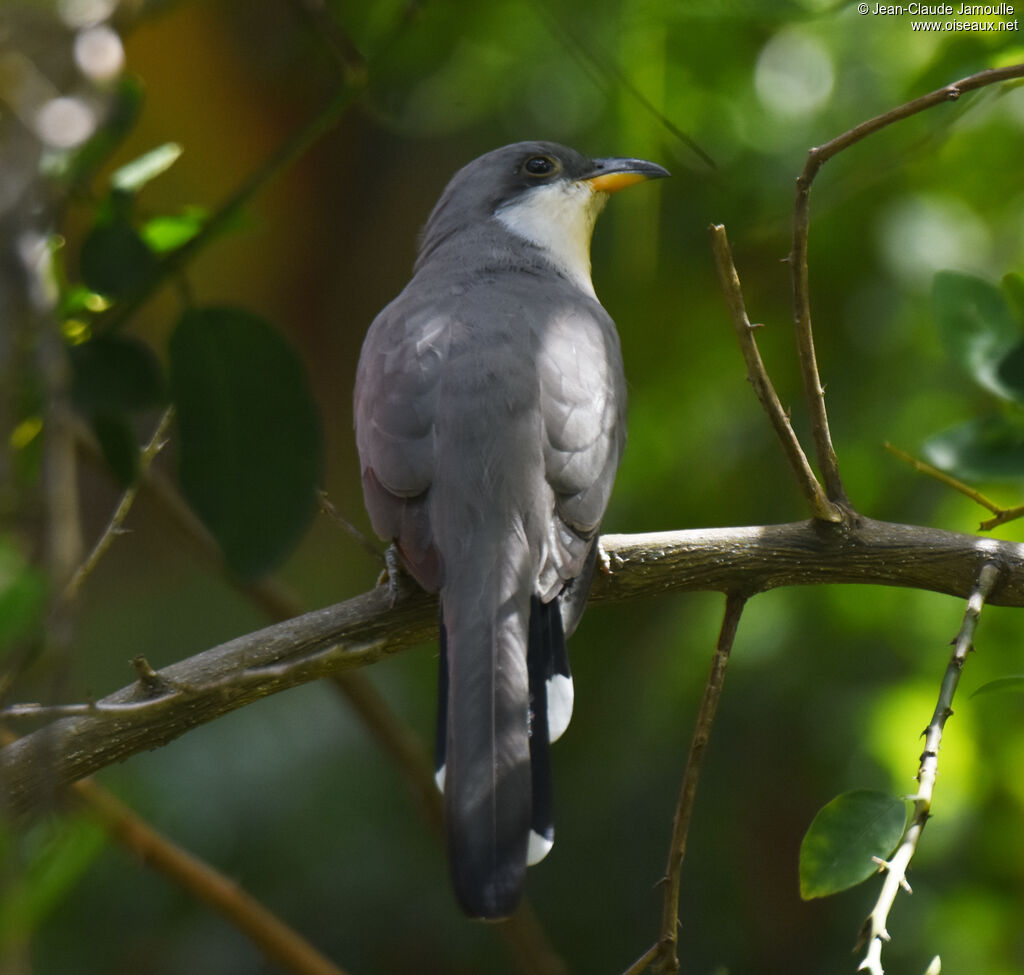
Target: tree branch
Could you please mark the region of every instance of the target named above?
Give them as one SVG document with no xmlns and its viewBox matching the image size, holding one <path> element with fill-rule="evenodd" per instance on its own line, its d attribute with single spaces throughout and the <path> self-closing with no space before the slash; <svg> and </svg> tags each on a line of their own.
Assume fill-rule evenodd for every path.
<svg viewBox="0 0 1024 975">
<path fill-rule="evenodd" d="M 729 593 L 718 639 L 701 700 L 675 812 L 670 848 L 664 883 L 665 887 L 658 958 L 654 971 L 666 973 L 679 973 L 679 962 L 677 948 L 679 921 L 679 898 L 682 869 L 701 771 L 723 688 L 726 669 L 746 599 L 742 596 Z"/>
<path fill-rule="evenodd" d="M 976 586 L 970 595 L 961 628 L 954 642 L 954 649 L 943 677 L 937 703 L 924 734 L 925 742 L 917 775 L 919 790 L 913 797 L 913 816 L 898 847 L 888 861 L 879 861 L 880 867 L 887 874 L 874 908 L 862 926 L 858 948 L 867 943 L 867 952 L 857 970 L 882 975 L 881 949 L 890 937 L 886 929 L 888 915 L 899 889 L 911 892 L 906 873 L 930 814 L 932 797 L 938 769 L 938 756 L 945 723 L 953 713 L 952 703 L 968 653 L 973 649 L 973 639 L 982 608 L 999 579 L 999 570 L 993 563 L 986 563 L 980 569 Z"/>
<path fill-rule="evenodd" d="M 387 587 L 382 586 L 340 604 L 315 611 L 238 638 L 162 669 L 158 674 L 167 692 L 155 697 L 151 686 L 138 681 L 96 702 L 97 709 L 109 708 L 111 713 L 92 713 L 53 722 L 0 751 L 0 781 L 7 812 L 18 816 L 46 805 L 59 789 L 110 764 L 171 741 L 187 731 L 260 698 L 318 678 L 332 676 L 433 639 L 436 626 L 435 598 L 416 590 L 400 593 L 396 602 Z M 1000 583 L 988 601 L 1001 605 L 1024 606 L 1024 545 L 931 529 L 857 518 L 848 526 L 832 526 L 819 522 L 603 537 L 609 568 L 594 579 L 592 602 L 616 602 L 673 591 L 723 591 L 747 596 L 781 586 L 832 583 L 858 583 L 912 587 L 968 598 L 983 564 L 990 561 L 1000 569 Z"/>
<path fill-rule="evenodd" d="M 792 276 L 793 301 L 799 359 L 818 462 L 829 498 L 843 504 L 846 499 L 830 434 L 822 384 L 817 366 L 810 312 L 808 252 L 809 223 L 809 198 L 811 186 L 820 168 L 837 154 L 889 125 L 942 103 L 957 100 L 963 93 L 1013 78 L 1024 77 L 1024 63 L 1007 67 L 982 71 L 927 94 L 860 124 L 819 147 L 812 148 L 797 183 L 794 211 L 792 246 L 788 259 Z"/>
<path fill-rule="evenodd" d="M 165 445 L 165 436 L 173 417 L 173 407 L 168 407 L 161 416 L 149 441 L 140 452 L 138 479 L 125 490 L 107 526 L 84 561 L 78 566 L 63 591 L 63 599 L 70 600 L 76 596 L 81 586 L 117 536 L 123 532 L 123 525 L 138 493 L 141 480 L 157 455 Z"/>
<path fill-rule="evenodd" d="M 158 832 L 110 793 L 87 778 L 75 784 L 74 793 L 99 819 L 110 834 L 141 861 L 150 865 L 196 898 L 221 914 L 251 940 L 266 957 L 294 975 L 346 975 L 343 971 L 237 884 Z"/>
<path fill-rule="evenodd" d="M 764 366 L 754 335 L 755 325 L 751 324 L 747 315 L 739 279 L 724 225 L 713 224 L 710 229 L 712 240 L 712 248 L 721 285 L 747 369 L 747 376 L 762 407 L 768 416 L 799 487 L 810 505 L 814 517 L 831 522 L 839 522 L 843 519 L 842 511 L 830 501 L 816 478 Z"/>
</svg>

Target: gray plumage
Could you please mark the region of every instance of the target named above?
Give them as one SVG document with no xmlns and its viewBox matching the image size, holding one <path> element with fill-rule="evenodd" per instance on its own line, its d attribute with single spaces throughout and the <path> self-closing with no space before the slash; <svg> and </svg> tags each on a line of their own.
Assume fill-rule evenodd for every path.
<svg viewBox="0 0 1024 975">
<path fill-rule="evenodd" d="M 571 634 L 582 611 L 598 531 L 625 441 L 625 384 L 617 332 L 589 285 L 589 259 L 580 267 L 578 234 L 585 253 L 594 219 L 606 195 L 582 184 L 603 172 L 631 172 L 643 177 L 666 175 L 659 167 L 633 160 L 590 160 L 568 148 L 548 143 L 520 143 L 486 154 L 459 171 L 448 185 L 424 229 L 413 279 L 373 322 L 362 349 L 355 389 L 355 422 L 367 509 L 376 533 L 395 542 L 409 571 L 426 590 L 440 594 L 447 663 L 447 700 L 442 702 L 445 805 L 449 853 L 457 899 L 470 916 L 501 917 L 511 913 L 522 894 L 536 782 L 531 777 L 530 725 L 548 716 L 532 714 L 527 664 L 531 611 L 561 598 L 567 608 L 560 629 Z M 568 226 L 565 248 L 557 214 L 548 237 L 549 215 L 564 205 L 570 224 L 581 207 L 582 226 Z"/>
</svg>

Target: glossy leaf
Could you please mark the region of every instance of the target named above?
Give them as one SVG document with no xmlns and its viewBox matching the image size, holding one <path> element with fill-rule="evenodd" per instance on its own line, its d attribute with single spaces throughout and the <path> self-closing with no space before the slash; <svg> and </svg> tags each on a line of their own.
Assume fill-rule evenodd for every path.
<svg viewBox="0 0 1024 975">
<path fill-rule="evenodd" d="M 871 857 L 885 858 L 892 852 L 902 835 L 906 820 L 905 802 L 886 793 L 868 790 L 856 790 L 838 796 L 821 809 L 815 817 L 801 844 L 799 863 L 800 894 L 804 900 L 830 895 L 856 885 L 878 871 L 878 865 Z"/>
<path fill-rule="evenodd" d="M 923 453 L 930 463 L 965 480 L 989 480 L 1012 479 L 1024 476 L 1024 428 L 1010 416 L 1002 414 L 990 414 L 969 421 L 931 437 L 923 445 Z"/>
<path fill-rule="evenodd" d="M 263 319 L 241 309 L 221 307 L 189 310 L 177 325 L 170 342 L 171 380 L 180 440 L 180 481 L 186 497 L 220 544 L 230 568 L 241 578 L 252 578 L 272 569 L 285 557 L 298 540 L 315 509 L 315 492 L 322 472 L 320 423 L 301 362 L 287 341 Z"/>
<path fill-rule="evenodd" d="M 933 311 L 941 337 L 951 357 L 983 388 L 1005 399 L 1024 400 L 1024 385 L 1017 385 L 1018 369 L 1012 368 L 1006 376 L 999 369 L 1005 358 L 1018 347 L 1024 337 L 1021 326 L 1016 322 L 1003 295 L 998 288 L 981 278 L 957 272 L 945 271 L 935 275 L 932 293 Z"/>
</svg>

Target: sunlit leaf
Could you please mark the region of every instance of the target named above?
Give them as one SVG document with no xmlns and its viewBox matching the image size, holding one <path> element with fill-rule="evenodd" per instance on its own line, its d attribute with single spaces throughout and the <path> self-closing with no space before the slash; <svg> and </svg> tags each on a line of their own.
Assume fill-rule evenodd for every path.
<svg viewBox="0 0 1024 975">
<path fill-rule="evenodd" d="M 805 900 L 830 895 L 854 886 L 878 871 L 878 865 L 871 857 L 885 858 L 892 852 L 902 835 L 906 820 L 905 802 L 886 793 L 868 790 L 855 790 L 836 797 L 818 812 L 802 841 L 799 859 L 800 895 Z"/>
<path fill-rule="evenodd" d="M 178 143 L 169 142 L 153 149 L 129 163 L 116 170 L 111 177 L 111 185 L 117 190 L 124 192 L 137 192 L 147 183 L 170 168 L 184 151 Z"/>
<path fill-rule="evenodd" d="M 1024 692 L 1024 675 L 1008 676 L 989 681 L 977 688 L 970 696 L 974 697 L 987 694 L 1001 692 Z"/>
<path fill-rule="evenodd" d="M 221 307 L 188 310 L 177 326 L 170 342 L 171 382 L 180 439 L 179 477 L 186 497 L 220 544 L 229 566 L 238 576 L 249 579 L 271 569 L 287 555 L 305 528 L 315 508 L 315 491 L 323 469 L 320 425 L 304 369 L 291 345 L 266 321 L 241 309 Z"/>
<path fill-rule="evenodd" d="M 990 414 L 964 423 L 929 438 L 922 446 L 923 453 L 930 463 L 967 481 L 1013 479 L 1024 476 L 1024 427 L 1012 417 L 1002 414 Z"/>
<path fill-rule="evenodd" d="M 82 313 L 98 313 L 109 307 L 110 303 L 104 296 L 82 285 L 73 285 L 66 288 L 61 295 L 57 314 L 66 319 Z"/>
<path fill-rule="evenodd" d="M 172 251 L 185 244 L 199 233 L 208 218 L 207 211 L 199 207 L 188 207 L 181 214 L 157 216 L 146 222 L 141 229 L 141 236 L 148 246 L 156 253 L 164 253 Z"/>
<path fill-rule="evenodd" d="M 1005 399 L 1024 400 L 1024 385 L 1015 385 L 1018 370 L 1012 368 L 1009 375 L 1003 375 L 1000 370 L 1003 360 L 1021 344 L 1024 332 L 1011 313 L 1006 300 L 998 288 L 981 278 L 957 272 L 946 271 L 936 274 L 933 284 L 932 297 L 933 311 L 940 335 L 951 357 L 982 387 Z"/>
</svg>

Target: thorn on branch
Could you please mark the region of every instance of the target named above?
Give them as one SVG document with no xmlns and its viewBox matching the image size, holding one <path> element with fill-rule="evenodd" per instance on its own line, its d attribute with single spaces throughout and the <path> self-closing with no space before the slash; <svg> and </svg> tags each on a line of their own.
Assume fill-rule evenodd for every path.
<svg viewBox="0 0 1024 975">
<path fill-rule="evenodd" d="M 146 658 L 142 655 L 137 655 L 131 659 L 131 665 L 137 675 L 139 682 L 150 697 L 155 698 L 178 692 L 190 690 L 186 687 L 170 681 L 153 669 Z"/>
</svg>

